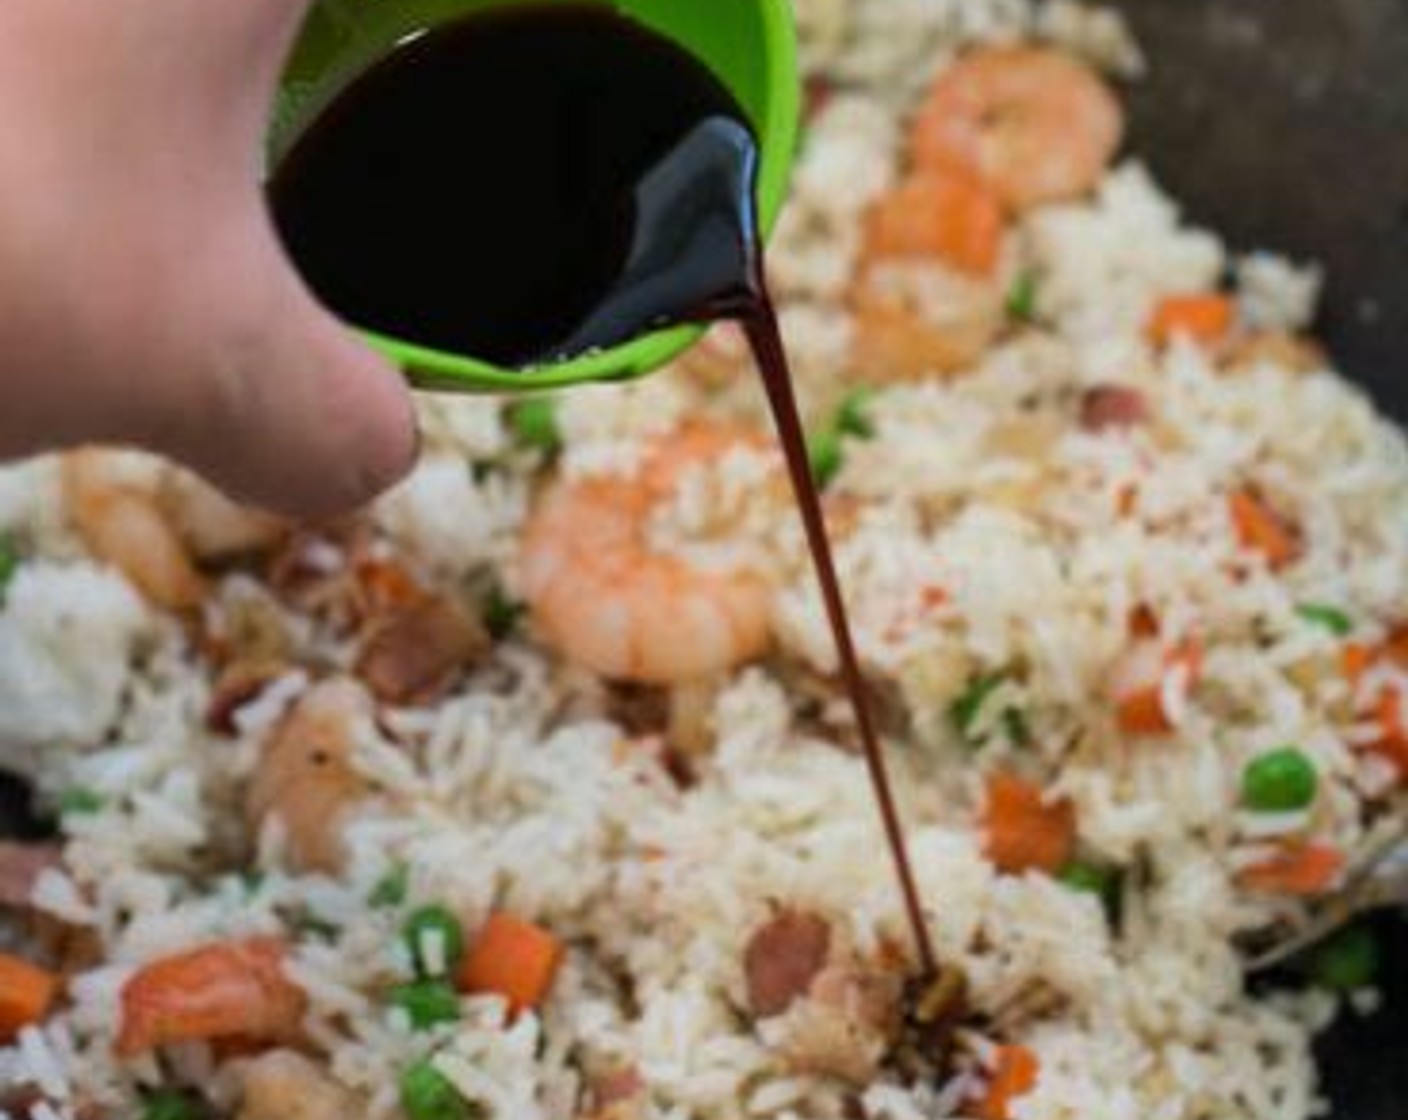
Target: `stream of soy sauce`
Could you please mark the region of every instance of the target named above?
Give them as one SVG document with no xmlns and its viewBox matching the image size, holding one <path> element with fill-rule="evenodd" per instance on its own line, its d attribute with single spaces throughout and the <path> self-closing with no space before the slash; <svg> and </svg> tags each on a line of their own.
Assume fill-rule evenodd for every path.
<svg viewBox="0 0 1408 1120">
<path fill-rule="evenodd" d="M 527 365 L 613 345 L 664 324 L 735 318 L 749 339 L 783 449 L 923 975 L 932 979 L 937 966 L 869 696 L 855 648 L 794 393 L 791 371 L 766 280 L 756 201 L 758 146 L 741 106 L 706 66 L 668 40 L 602 5 L 559 3 L 497 8 L 413 36 L 348 87 L 301 137 L 279 167 L 270 188 L 271 209 L 286 246 L 308 282 L 330 306 L 363 327 L 511 365 Z"/>
</svg>

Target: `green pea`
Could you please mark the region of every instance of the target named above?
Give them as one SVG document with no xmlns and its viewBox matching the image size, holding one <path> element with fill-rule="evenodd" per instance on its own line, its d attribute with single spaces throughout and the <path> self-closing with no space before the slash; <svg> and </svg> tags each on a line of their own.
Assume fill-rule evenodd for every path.
<svg viewBox="0 0 1408 1120">
<path fill-rule="evenodd" d="M 163 1089 L 152 1092 L 144 1098 L 141 1113 L 141 1120 L 198 1120 L 202 1112 L 190 1095 L 171 1089 Z"/>
<path fill-rule="evenodd" d="M 453 972 L 464 952 L 464 939 L 461 924 L 455 916 L 442 906 L 432 905 L 415 910 L 406 920 L 403 926 L 403 935 L 419 974 L 423 977 L 436 975 L 425 955 L 426 938 L 439 936 L 443 946 L 445 972 Z"/>
<path fill-rule="evenodd" d="M 1035 271 L 1026 270 L 1018 275 L 1009 292 L 1007 300 L 1007 309 L 1011 318 L 1023 322 L 1032 322 L 1036 317 L 1037 309 L 1038 283 Z"/>
<path fill-rule="evenodd" d="M 863 386 L 849 392 L 839 405 L 836 416 L 835 426 L 840 433 L 862 439 L 872 438 L 875 434 L 875 427 L 870 412 L 877 395 L 875 388 Z"/>
<path fill-rule="evenodd" d="M 478 1110 L 460 1094 L 453 1084 L 426 1059 L 410 1065 L 402 1074 L 399 1081 L 400 1099 L 402 1108 L 409 1120 L 470 1120 L 478 1114 Z"/>
<path fill-rule="evenodd" d="M 975 729 L 978 718 L 986 702 L 1004 681 L 1003 674 L 989 674 L 975 677 L 962 694 L 952 702 L 949 708 L 950 721 L 961 736 L 970 743 L 975 742 Z"/>
<path fill-rule="evenodd" d="M 64 792 L 59 799 L 58 807 L 61 816 L 77 816 L 92 815 L 102 811 L 105 805 L 103 797 L 94 791 L 83 788 L 74 788 Z"/>
<path fill-rule="evenodd" d="M 1310 961 L 1311 976 L 1319 986 L 1338 992 L 1349 992 L 1367 987 L 1374 982 L 1380 966 L 1380 948 L 1373 930 L 1363 924 L 1342 930 L 1315 950 Z"/>
<path fill-rule="evenodd" d="M 813 477 L 818 487 L 823 488 L 829 485 L 840 471 L 844 461 L 844 449 L 841 433 L 832 427 L 812 433 L 807 440 L 807 449 Z"/>
<path fill-rule="evenodd" d="M 1242 794 L 1243 803 L 1247 808 L 1261 812 L 1286 812 L 1304 809 L 1314 801 L 1318 786 L 1318 775 L 1310 759 L 1298 748 L 1289 746 L 1265 753 L 1250 763 L 1244 772 Z"/>
<path fill-rule="evenodd" d="M 418 1031 L 428 1030 L 439 1024 L 456 1021 L 460 1018 L 459 995 L 451 984 L 444 980 L 422 980 L 398 986 L 390 992 L 389 1003 L 405 1012 L 413 1028 Z"/>
<path fill-rule="evenodd" d="M 490 591 L 484 603 L 483 610 L 484 623 L 494 640 L 503 640 L 513 632 L 526 611 L 524 605 L 509 598 L 504 590 L 496 585 Z"/>
<path fill-rule="evenodd" d="M 1330 605 L 1313 603 L 1305 603 L 1296 608 L 1298 614 L 1304 621 L 1321 628 L 1338 637 L 1348 636 L 1353 631 L 1353 622 L 1346 613 Z"/>
<path fill-rule="evenodd" d="M 18 549 L 11 535 L 7 533 L 0 533 L 0 607 L 3 607 L 7 590 L 19 568 L 20 560 Z"/>
<path fill-rule="evenodd" d="M 407 899 L 409 888 L 409 867 L 402 863 L 398 863 L 387 872 L 375 885 L 368 899 L 369 905 L 381 909 L 391 909 L 403 905 Z"/>
<path fill-rule="evenodd" d="M 525 447 L 538 450 L 550 455 L 559 451 L 563 443 L 557 420 L 557 406 L 555 401 L 548 397 L 533 397 L 520 400 L 509 407 L 508 422 L 518 442 Z"/>
</svg>

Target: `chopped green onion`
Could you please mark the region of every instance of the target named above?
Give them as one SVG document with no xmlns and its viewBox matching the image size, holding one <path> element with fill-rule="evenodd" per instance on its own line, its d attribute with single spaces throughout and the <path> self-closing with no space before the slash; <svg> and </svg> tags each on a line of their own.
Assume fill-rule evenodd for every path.
<svg viewBox="0 0 1408 1120">
<path fill-rule="evenodd" d="M 188 1094 L 168 1088 L 152 1092 L 144 1098 L 141 1114 L 141 1120 L 197 1120 L 202 1111 Z"/>
<path fill-rule="evenodd" d="M 464 939 L 460 922 L 444 907 L 432 905 L 415 910 L 407 919 L 403 926 L 403 936 L 419 974 L 424 978 L 453 972 L 464 952 Z M 428 941 L 439 937 L 442 959 L 437 960 L 428 956 Z"/>
<path fill-rule="evenodd" d="M 390 994 L 389 999 L 391 1004 L 405 1012 L 414 1030 L 421 1031 L 428 1030 L 439 1024 L 456 1021 L 460 1018 L 459 995 L 451 984 L 443 980 L 422 980 L 398 986 Z"/>
<path fill-rule="evenodd" d="M 11 535 L 7 533 L 0 532 L 0 607 L 3 607 L 7 590 L 19 567 L 20 559 L 17 547 Z"/>
<path fill-rule="evenodd" d="M 949 713 L 952 724 L 961 736 L 970 743 L 975 739 L 975 727 L 981 711 L 985 703 L 1004 681 L 1003 674 L 989 674 L 974 678 L 964 692 L 950 704 Z"/>
<path fill-rule="evenodd" d="M 874 421 L 869 412 L 877 395 L 875 388 L 863 386 L 848 393 L 837 409 L 835 427 L 842 434 L 863 439 L 872 438 L 875 434 Z"/>
<path fill-rule="evenodd" d="M 1118 883 L 1118 875 L 1114 870 L 1081 860 L 1073 860 L 1060 871 L 1057 877 L 1060 882 L 1075 891 L 1093 894 L 1107 903 L 1112 902 Z"/>
<path fill-rule="evenodd" d="M 240 878 L 246 895 L 252 898 L 260 892 L 267 878 L 264 872 L 257 870 L 249 870 L 241 873 Z"/>
<path fill-rule="evenodd" d="M 1353 630 L 1353 620 L 1344 612 L 1330 605 L 1314 603 L 1306 603 L 1298 606 L 1295 611 L 1304 621 L 1321 628 L 1338 637 L 1348 636 Z"/>
<path fill-rule="evenodd" d="M 557 406 L 555 401 L 548 397 L 532 397 L 515 402 L 508 410 L 508 423 L 519 443 L 526 447 L 538 450 L 550 455 L 559 451 L 563 443 L 557 420 Z"/>
<path fill-rule="evenodd" d="M 1367 987 L 1375 981 L 1380 963 L 1380 948 L 1373 930 L 1364 925 L 1356 925 L 1341 931 L 1316 949 L 1311 957 L 1310 966 L 1311 976 L 1319 986 L 1338 992 L 1349 992 Z"/>
<path fill-rule="evenodd" d="M 495 640 L 503 640 L 513 632 L 526 611 L 526 607 L 522 604 L 510 599 L 502 588 L 496 585 L 490 590 L 483 607 L 483 616 L 485 625 Z"/>
<path fill-rule="evenodd" d="M 478 1114 L 478 1109 L 463 1097 L 451 1082 L 427 1060 L 421 1060 L 408 1067 L 402 1074 L 399 1081 L 400 1101 L 408 1120 L 469 1120 Z"/>
<path fill-rule="evenodd" d="M 94 791 L 80 787 L 68 790 L 60 796 L 58 806 L 61 816 L 79 816 L 96 814 L 104 808 L 105 802 L 103 797 Z"/>
<path fill-rule="evenodd" d="M 383 909 L 395 908 L 405 904 L 409 891 L 409 867 L 403 863 L 398 863 L 389 870 L 374 886 L 367 900 L 372 907 Z"/>
<path fill-rule="evenodd" d="M 1318 774 L 1313 764 L 1304 752 L 1295 747 L 1285 747 L 1262 754 L 1247 766 L 1243 776 L 1242 801 L 1247 808 L 1260 812 L 1288 812 L 1304 809 L 1314 801 L 1318 786 Z"/>
<path fill-rule="evenodd" d="M 1024 322 L 1030 322 L 1035 319 L 1037 312 L 1038 283 L 1036 273 L 1031 270 L 1024 270 L 1015 280 L 1009 292 L 1007 300 L 1007 311 L 1012 318 Z"/>
<path fill-rule="evenodd" d="M 844 462 L 844 449 L 840 432 L 832 427 L 814 432 L 807 438 L 807 449 L 813 477 L 818 487 L 824 488 L 830 484 L 839 472 Z"/>
</svg>

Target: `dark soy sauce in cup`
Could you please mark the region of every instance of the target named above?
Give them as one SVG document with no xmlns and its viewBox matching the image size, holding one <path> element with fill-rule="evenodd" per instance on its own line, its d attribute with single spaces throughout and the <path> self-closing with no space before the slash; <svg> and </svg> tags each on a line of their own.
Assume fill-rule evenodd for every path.
<svg viewBox="0 0 1408 1120">
<path fill-rule="evenodd" d="M 751 145 L 739 106 L 711 71 L 663 37 L 601 5 L 558 4 L 492 9 L 412 35 L 349 85 L 295 142 L 277 168 L 269 192 L 275 223 L 301 273 L 325 303 L 349 321 L 380 333 L 514 368 L 623 341 L 670 315 L 669 299 L 698 302 L 704 291 L 662 293 L 665 302 L 633 300 L 597 321 L 590 336 L 580 330 L 624 277 L 640 232 L 668 253 L 670 237 L 690 223 L 678 213 L 712 205 L 694 191 L 719 193 L 718 177 L 740 177 L 739 136 Z"/>
<path fill-rule="evenodd" d="M 758 147 L 739 105 L 705 66 L 677 46 L 602 5 L 559 4 L 495 9 L 410 38 L 343 92 L 296 143 L 271 183 L 270 201 L 281 236 L 309 283 L 333 309 L 364 328 L 515 367 L 610 346 L 662 324 L 733 318 L 745 328 L 762 376 L 804 524 L 923 972 L 933 977 L 936 963 L 847 617 L 793 393 L 789 365 L 766 284 L 754 193 Z"/>
</svg>

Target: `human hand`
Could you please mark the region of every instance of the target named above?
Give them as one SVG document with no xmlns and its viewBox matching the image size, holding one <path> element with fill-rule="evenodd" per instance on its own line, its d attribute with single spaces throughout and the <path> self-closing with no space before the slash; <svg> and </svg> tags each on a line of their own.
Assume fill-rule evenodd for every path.
<svg viewBox="0 0 1408 1120">
<path fill-rule="evenodd" d="M 401 377 L 316 302 L 286 260 L 265 208 L 261 186 L 264 134 L 281 66 L 309 0 L 4 0 L 0 5 L 0 423 L 0 458 L 92 441 L 135 443 L 183 461 L 235 496 L 281 512 L 309 517 L 340 512 L 364 501 L 408 470 L 417 449 L 411 399 Z"/>
</svg>

